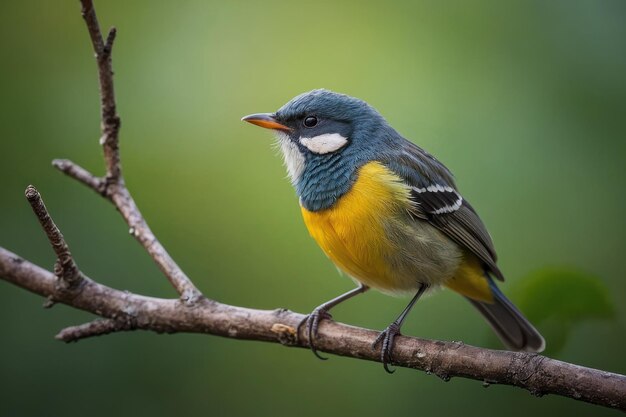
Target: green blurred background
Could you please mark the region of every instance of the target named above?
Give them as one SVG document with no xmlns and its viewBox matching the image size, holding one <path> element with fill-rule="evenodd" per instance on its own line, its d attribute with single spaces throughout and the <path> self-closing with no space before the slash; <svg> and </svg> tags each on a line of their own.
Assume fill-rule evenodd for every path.
<svg viewBox="0 0 626 417">
<path fill-rule="evenodd" d="M 243 114 L 275 110 L 295 94 L 323 86 L 363 98 L 379 109 L 398 130 L 436 155 L 452 169 L 463 192 L 480 213 L 495 239 L 507 280 L 502 289 L 523 307 L 550 339 L 561 338 L 551 357 L 626 374 L 623 296 L 626 292 L 624 193 L 626 182 L 626 3 L 619 1 L 340 2 L 116 1 L 96 3 L 102 27 L 118 26 L 119 34 L 114 54 L 124 168 L 128 185 L 156 234 L 205 294 L 223 302 L 259 308 L 285 307 L 302 313 L 351 287 L 351 282 L 339 276 L 305 231 L 295 196 L 268 133 L 239 122 Z M 44 311 L 41 298 L 0 281 L 0 416 L 343 415 L 380 416 L 481 415 L 618 415 L 614 412 L 551 395 L 537 400 L 522 390 L 457 379 L 447 383 L 417 371 L 401 370 L 388 377 L 379 364 L 336 357 L 322 363 L 305 350 L 198 335 L 117 334 L 66 345 L 51 338 L 61 327 L 87 321 L 91 316 L 62 306 Z M 77 1 L 36 0 L 0 2 L 0 245 L 51 268 L 53 255 L 22 194 L 29 182 L 38 186 L 84 272 L 106 285 L 167 298 L 175 294 L 107 201 L 51 168 L 52 158 L 67 157 L 98 173 L 102 172 L 96 68 Z M 460 296 L 443 291 L 418 303 L 404 329 L 404 333 L 499 348 L 485 323 Z M 554 296 L 576 307 L 585 303 L 586 286 L 569 296 L 567 278 L 549 286 L 553 301 L 532 304 L 553 267 L 566 269 L 592 280 L 604 305 L 599 313 L 562 315 L 553 308 Z M 336 309 L 337 320 L 382 330 L 407 302 L 371 292 Z"/>
</svg>

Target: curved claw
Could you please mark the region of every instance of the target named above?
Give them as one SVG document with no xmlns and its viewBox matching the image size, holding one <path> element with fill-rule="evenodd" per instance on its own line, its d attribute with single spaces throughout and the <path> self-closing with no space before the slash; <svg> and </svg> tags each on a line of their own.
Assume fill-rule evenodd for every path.
<svg viewBox="0 0 626 417">
<path fill-rule="evenodd" d="M 372 349 L 375 349 L 382 339 L 381 354 L 380 358 L 386 372 L 390 374 L 394 373 L 396 371 L 389 368 L 389 365 L 392 361 L 392 357 L 391 353 L 394 345 L 395 336 L 400 335 L 400 328 L 398 324 L 394 322 L 388 326 L 385 330 L 380 333 L 376 339 L 372 344 Z"/>
<path fill-rule="evenodd" d="M 320 355 L 317 351 L 315 344 L 315 339 L 318 334 L 319 323 L 324 319 L 333 319 L 330 313 L 324 309 L 316 308 L 313 312 L 308 315 L 298 324 L 297 329 L 297 334 L 299 334 L 301 329 L 302 325 L 306 323 L 306 327 L 309 344 L 310 349 L 315 356 L 321 360 L 327 360 L 328 358 Z"/>
</svg>

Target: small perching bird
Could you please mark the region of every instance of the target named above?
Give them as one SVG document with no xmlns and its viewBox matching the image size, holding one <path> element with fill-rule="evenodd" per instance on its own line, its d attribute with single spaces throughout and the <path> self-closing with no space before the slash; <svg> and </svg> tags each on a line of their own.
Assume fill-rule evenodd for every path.
<svg viewBox="0 0 626 417">
<path fill-rule="evenodd" d="M 493 279 L 504 280 L 503 274 L 496 264 L 496 253 L 490 236 L 474 209 L 458 192 L 452 174 L 442 163 L 395 131 L 375 109 L 363 101 L 346 95 L 321 89 L 298 95 L 274 113 L 252 114 L 241 119 L 275 132 L 283 154 L 288 173 L 299 197 L 303 218 L 310 233 L 328 257 L 344 272 L 356 281 L 358 287 L 319 306 L 305 320 L 311 349 L 319 357 L 315 349 L 315 341 L 320 320 L 330 318 L 329 310 L 344 301 L 371 288 L 390 294 L 412 294 L 413 298 L 398 318 L 381 333 L 373 347 L 382 341 L 381 359 L 388 373 L 394 339 L 412 306 L 427 289 L 444 286 L 464 296 L 482 313 L 501 340 L 509 349 L 539 352 L 545 348 L 544 339 L 515 306 L 499 290 Z"/>
</svg>

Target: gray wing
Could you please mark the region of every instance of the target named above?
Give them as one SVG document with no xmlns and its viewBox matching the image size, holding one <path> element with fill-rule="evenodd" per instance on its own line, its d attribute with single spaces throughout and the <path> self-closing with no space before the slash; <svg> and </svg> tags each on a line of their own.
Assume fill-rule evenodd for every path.
<svg viewBox="0 0 626 417">
<path fill-rule="evenodd" d="M 427 221 L 461 246 L 475 254 L 483 263 L 486 269 L 499 279 L 504 280 L 503 274 L 496 265 L 497 258 L 492 240 L 483 223 L 473 208 L 460 194 L 456 188 L 453 177 L 449 170 L 431 155 L 411 142 L 404 140 L 398 152 L 383 163 L 407 182 L 411 187 L 411 197 L 415 203 L 411 215 L 420 220 Z"/>
</svg>

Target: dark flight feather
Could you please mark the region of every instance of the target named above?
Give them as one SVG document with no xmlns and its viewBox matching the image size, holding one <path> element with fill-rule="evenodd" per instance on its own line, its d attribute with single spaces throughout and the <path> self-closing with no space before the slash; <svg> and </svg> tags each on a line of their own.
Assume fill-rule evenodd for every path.
<svg viewBox="0 0 626 417">
<path fill-rule="evenodd" d="M 382 162 L 394 172 L 406 181 L 412 188 L 411 197 L 415 204 L 414 209 L 411 214 L 417 219 L 428 222 L 441 231 L 458 244 L 475 254 L 483 263 L 487 271 L 493 274 L 498 280 L 504 280 L 503 274 L 496 264 L 497 257 L 492 240 L 483 223 L 471 205 L 460 194 L 457 189 L 451 172 L 441 163 L 431 155 L 411 142 L 404 140 L 402 148 L 394 155 Z"/>
</svg>

